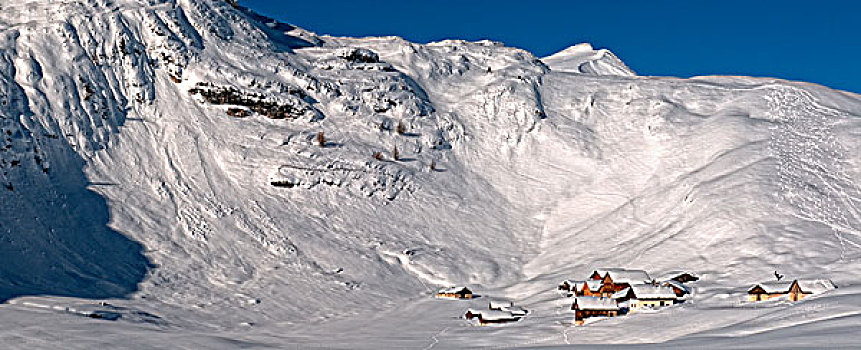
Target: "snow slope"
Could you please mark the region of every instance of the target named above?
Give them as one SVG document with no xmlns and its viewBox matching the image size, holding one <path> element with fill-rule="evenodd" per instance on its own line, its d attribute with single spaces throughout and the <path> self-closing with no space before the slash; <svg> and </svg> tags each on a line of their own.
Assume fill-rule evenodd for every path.
<svg viewBox="0 0 861 350">
<path fill-rule="evenodd" d="M 408 347 L 545 346 L 600 343 L 733 344 L 768 347 L 776 337 L 793 337 L 792 344 L 823 346 L 822 331 L 846 335 L 843 346 L 859 340 L 850 334 L 861 298 L 857 288 L 861 242 L 858 96 L 809 84 L 741 77 L 658 78 L 637 76 L 610 52 L 582 44 L 544 58 L 494 42 L 445 41 L 423 45 L 392 37 L 358 39 L 322 36 L 266 18 L 222 0 L 121 0 L 51 1 L 0 1 L 0 108 L 2 183 L 0 294 L 7 303 L 0 308 L 0 342 L 18 347 L 90 347 L 120 343 L 134 347 L 283 347 L 289 345 L 345 347 Z M 607 320 L 579 328 L 571 327 L 570 303 L 553 292 L 557 282 L 608 266 L 643 268 L 657 275 L 670 270 L 693 270 L 702 276 L 691 302 L 659 313 Z M 482 295 L 511 299 L 531 311 L 523 321 L 504 327 L 472 327 L 457 316 L 486 301 L 438 301 L 430 297 L 439 286 L 468 285 Z M 775 269 L 788 276 L 832 279 L 841 289 L 800 303 L 744 304 L 746 286 L 769 278 Z"/>
</svg>

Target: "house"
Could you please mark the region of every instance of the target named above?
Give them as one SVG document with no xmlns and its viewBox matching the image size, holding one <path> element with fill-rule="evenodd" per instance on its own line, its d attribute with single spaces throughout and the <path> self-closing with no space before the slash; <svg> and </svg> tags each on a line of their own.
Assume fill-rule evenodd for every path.
<svg viewBox="0 0 861 350">
<path fill-rule="evenodd" d="M 837 288 L 830 280 L 794 280 L 792 281 L 782 281 L 766 282 L 755 285 L 748 289 L 749 301 L 763 301 L 778 298 L 786 298 L 791 301 L 799 301 L 810 295 L 822 293 Z"/>
<path fill-rule="evenodd" d="M 565 280 L 560 284 L 559 289 L 569 292 L 569 296 L 572 294 L 576 296 L 600 296 L 603 282 L 600 280 L 590 280 L 592 279 L 584 281 L 577 281 Z"/>
<path fill-rule="evenodd" d="M 643 270 L 633 270 L 616 268 L 614 269 L 603 269 L 595 270 L 590 276 L 591 280 L 602 280 L 602 288 L 599 292 L 601 296 L 608 297 L 632 285 L 648 283 L 653 279 Z"/>
<path fill-rule="evenodd" d="M 615 317 L 619 314 L 620 308 L 616 301 L 612 299 L 590 296 L 582 296 L 576 297 L 571 309 L 575 311 L 575 317 L 574 315 L 575 324 L 582 325 L 585 321 L 585 319 L 592 317 Z"/>
<path fill-rule="evenodd" d="M 699 280 L 699 276 L 691 272 L 687 271 L 672 271 L 665 274 L 661 279 L 663 281 L 667 281 L 672 280 L 681 283 L 685 283 L 694 282 Z"/>
<path fill-rule="evenodd" d="M 470 320 L 477 319 L 479 325 L 498 324 L 518 321 L 521 317 L 510 312 L 498 310 L 478 310 L 469 308 L 463 317 Z"/>
<path fill-rule="evenodd" d="M 451 287 L 445 288 L 439 290 L 437 294 L 437 298 L 465 299 L 471 299 L 473 296 L 473 292 L 466 287 Z"/>
<path fill-rule="evenodd" d="M 620 303 L 621 307 L 626 308 L 629 312 L 633 312 L 643 310 L 657 309 L 662 307 L 674 305 L 679 302 L 678 297 L 672 287 L 652 284 L 641 284 L 628 287 L 614 294 L 611 298 Z"/>
</svg>

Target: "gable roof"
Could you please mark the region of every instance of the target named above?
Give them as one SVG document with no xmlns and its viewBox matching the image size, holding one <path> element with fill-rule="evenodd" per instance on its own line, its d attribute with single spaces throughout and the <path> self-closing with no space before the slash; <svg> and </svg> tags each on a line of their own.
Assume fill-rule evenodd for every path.
<svg viewBox="0 0 861 350">
<path fill-rule="evenodd" d="M 586 310 L 601 311 L 615 311 L 619 310 L 619 306 L 613 299 L 607 298 L 601 298 L 589 296 L 583 296 L 579 297 L 576 297 L 574 302 L 572 305 L 572 309 Z"/>
<path fill-rule="evenodd" d="M 648 282 L 652 280 L 650 276 L 644 270 L 640 270 L 616 268 L 609 268 L 603 269 L 594 270 L 602 277 L 609 274 L 614 283 L 626 283 L 631 284 Z"/>
<path fill-rule="evenodd" d="M 815 280 L 804 280 L 782 281 L 763 282 L 755 285 L 748 289 L 748 293 L 753 292 L 758 287 L 768 294 L 783 294 L 788 293 L 792 285 L 797 282 L 802 293 L 815 294 L 838 288 L 836 286 L 832 281 L 824 279 L 817 279 Z"/>
<path fill-rule="evenodd" d="M 481 320 L 516 320 L 518 317 L 507 311 L 493 310 L 488 310 L 484 311 L 481 311 Z"/>
<path fill-rule="evenodd" d="M 512 312 L 497 310 L 478 310 L 470 308 L 466 311 L 481 318 L 482 320 L 487 321 L 511 320 L 515 320 L 520 317 L 511 313 Z"/>
<path fill-rule="evenodd" d="M 693 277 L 694 280 L 698 280 L 699 276 L 693 272 L 681 270 L 672 270 L 674 271 L 669 271 L 663 274 L 660 280 L 664 281 L 667 280 L 671 280 L 682 277 L 686 275 Z"/>
<path fill-rule="evenodd" d="M 633 285 L 630 287 L 636 299 L 676 299 L 677 297 L 674 290 L 670 287 L 664 286 L 657 286 L 650 284 L 642 284 L 640 285 Z"/>
<path fill-rule="evenodd" d="M 472 292 L 471 290 L 466 287 L 450 287 L 448 288 L 443 288 L 438 291 L 438 294 L 457 294 L 462 292 L 467 294 L 471 294 Z"/>
<path fill-rule="evenodd" d="M 501 309 L 513 306 L 513 304 L 511 301 L 495 300 L 490 300 L 489 303 L 489 308 L 494 309 Z"/>
<path fill-rule="evenodd" d="M 631 292 L 631 288 L 629 287 L 627 287 L 615 293 L 610 297 L 613 299 L 619 299 L 624 298 Z"/>
<path fill-rule="evenodd" d="M 796 281 L 777 281 L 765 282 L 757 284 L 748 289 L 748 293 L 753 292 L 756 288 L 762 289 L 765 293 L 770 294 L 775 294 L 788 293 L 790 288 Z"/>
<path fill-rule="evenodd" d="M 819 279 L 817 280 L 798 280 L 799 286 L 803 292 L 816 294 L 824 292 L 838 288 L 831 280 Z"/>
<path fill-rule="evenodd" d="M 588 287 L 590 291 L 596 291 L 601 288 L 603 284 L 601 280 L 588 280 L 584 281 L 571 281 L 573 284 L 575 290 L 579 292 L 583 290 L 585 286 L 589 286 Z"/>
</svg>

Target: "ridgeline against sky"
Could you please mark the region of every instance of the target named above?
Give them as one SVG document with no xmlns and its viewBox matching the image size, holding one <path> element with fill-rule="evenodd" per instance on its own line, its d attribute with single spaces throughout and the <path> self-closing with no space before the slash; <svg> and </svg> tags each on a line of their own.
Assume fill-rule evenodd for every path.
<svg viewBox="0 0 861 350">
<path fill-rule="evenodd" d="M 861 38 L 861 26 L 856 17 L 861 11 L 861 3 L 849 1 L 741 1 L 735 0 L 716 2 L 670 1 L 645 2 L 637 1 L 598 2 L 594 1 L 553 1 L 529 3 L 510 1 L 458 1 L 446 0 L 431 2 L 380 1 L 368 2 L 334 1 L 277 2 L 261 0 L 242 0 L 241 4 L 278 19 L 324 34 L 343 36 L 368 36 L 397 35 L 416 42 L 425 42 L 454 38 L 473 40 L 490 39 L 526 49 L 539 56 L 546 56 L 575 43 L 590 42 L 596 47 L 609 47 L 639 74 L 687 77 L 699 75 L 739 75 L 764 76 L 819 83 L 834 88 L 861 93 Z"/>
</svg>

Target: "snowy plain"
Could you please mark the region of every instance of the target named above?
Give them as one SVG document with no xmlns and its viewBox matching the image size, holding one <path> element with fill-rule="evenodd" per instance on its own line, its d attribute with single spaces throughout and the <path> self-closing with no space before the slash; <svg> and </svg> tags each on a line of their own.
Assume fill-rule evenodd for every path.
<svg viewBox="0 0 861 350">
<path fill-rule="evenodd" d="M 858 346 L 861 305 L 861 188 L 860 96 L 811 84 L 750 77 L 699 77 L 688 79 L 638 76 L 611 52 L 582 43 L 545 58 L 495 42 L 446 41 L 419 45 L 396 37 L 352 38 L 322 36 L 269 19 L 222 0 L 0 0 L 0 183 L 0 250 L 0 342 L 7 348 L 434 348 L 600 346 L 746 348 Z M 584 279 L 593 269 L 613 266 L 644 269 L 655 275 L 683 268 L 700 274 L 690 301 L 658 312 L 601 320 L 579 328 L 572 325 L 571 301 L 554 290 L 561 279 Z M 770 280 L 775 269 L 792 278 L 830 278 L 841 288 L 798 302 L 746 303 L 746 289 L 754 283 Z M 513 300 L 531 311 L 522 321 L 502 326 L 476 327 L 461 317 L 467 308 L 483 306 L 491 297 Z M 450 285 L 468 285 L 484 297 L 470 301 L 436 300 L 435 290 Z"/>
</svg>

